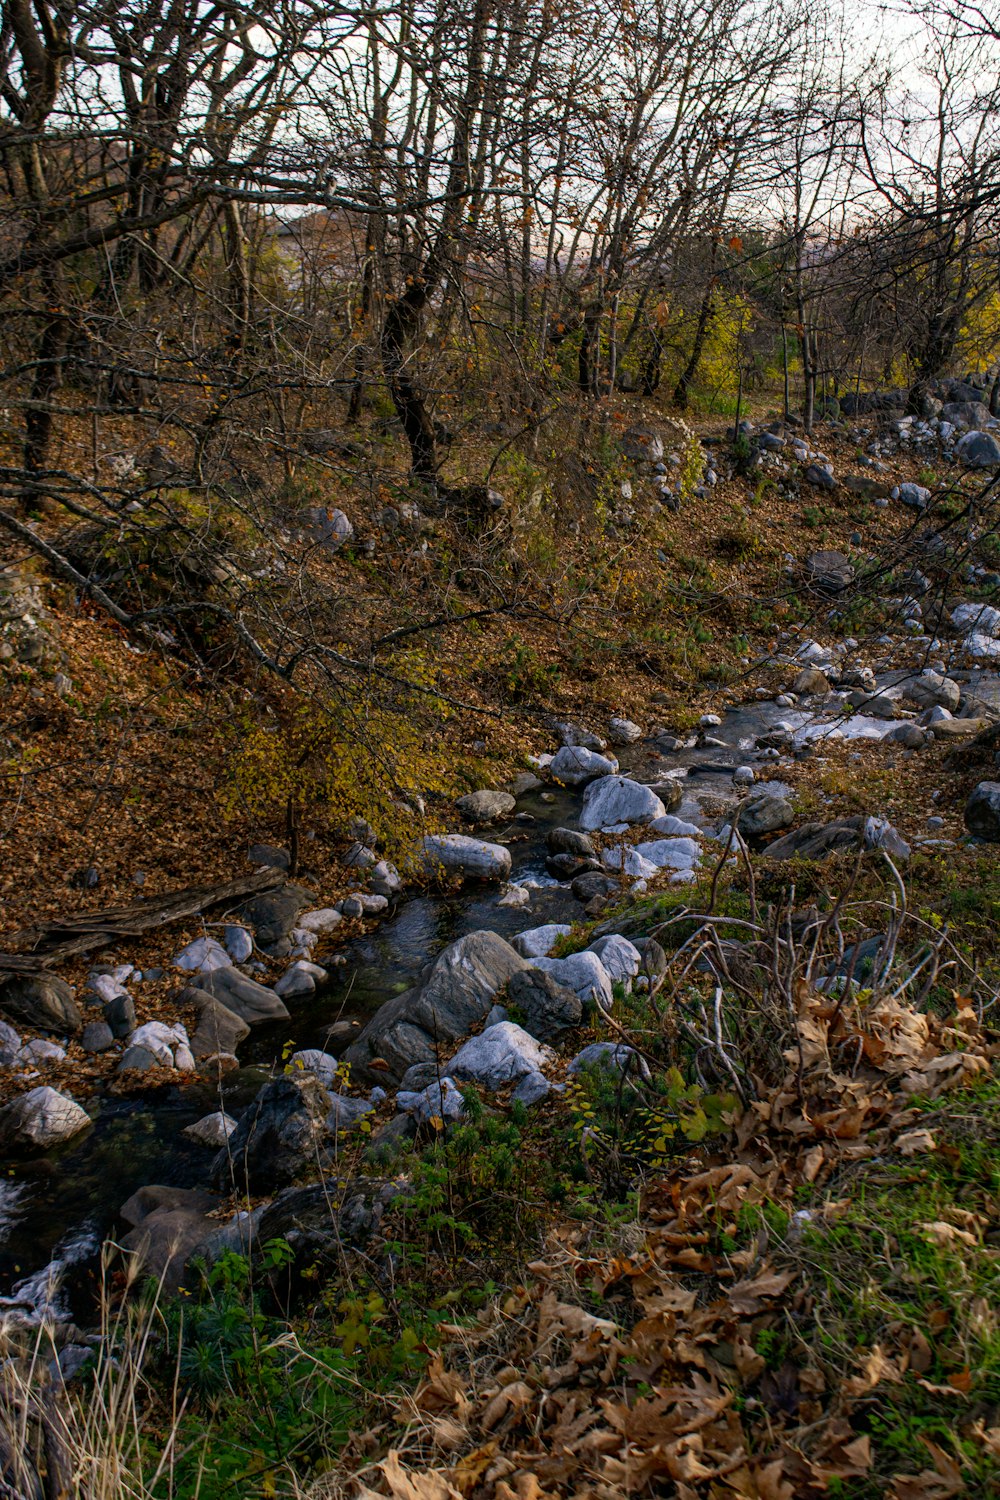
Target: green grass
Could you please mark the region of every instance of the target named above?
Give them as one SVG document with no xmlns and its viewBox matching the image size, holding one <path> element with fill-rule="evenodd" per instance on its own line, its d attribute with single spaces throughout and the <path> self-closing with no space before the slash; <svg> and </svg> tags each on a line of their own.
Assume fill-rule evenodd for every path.
<svg viewBox="0 0 1000 1500">
<path fill-rule="evenodd" d="M 796 1262 L 814 1301 L 813 1315 L 803 1324 L 788 1320 L 782 1334 L 792 1363 L 818 1362 L 832 1381 L 856 1375 L 877 1345 L 903 1374 L 901 1381 L 883 1380 L 857 1398 L 852 1425 L 870 1434 L 876 1461 L 871 1475 L 850 1492 L 860 1498 L 884 1494 L 883 1482 L 888 1474 L 929 1468 L 926 1438 L 940 1446 L 962 1466 L 967 1484 L 977 1487 L 990 1479 L 981 1448 L 966 1435 L 977 1414 L 994 1425 L 1000 1400 L 1000 1254 L 995 1242 L 1000 1184 L 1000 1084 L 994 1080 L 921 1108 L 912 1128 L 930 1128 L 938 1150 L 910 1157 L 877 1158 L 845 1171 L 822 1195 L 838 1209 L 783 1237 L 785 1252 Z M 820 1211 L 823 1203 L 814 1197 L 811 1210 Z M 950 1224 L 952 1231 L 926 1227 Z"/>
</svg>

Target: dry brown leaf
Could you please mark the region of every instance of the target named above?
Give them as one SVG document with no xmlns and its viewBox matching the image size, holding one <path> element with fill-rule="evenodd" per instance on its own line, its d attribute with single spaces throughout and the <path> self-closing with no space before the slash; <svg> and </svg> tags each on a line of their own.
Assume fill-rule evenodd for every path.
<svg viewBox="0 0 1000 1500">
<path fill-rule="evenodd" d="M 763 1299 L 769 1299 L 781 1295 L 795 1278 L 794 1271 L 780 1272 L 766 1271 L 751 1280 L 743 1281 L 733 1286 L 727 1293 L 727 1301 L 734 1312 L 745 1315 L 751 1315 L 759 1310 Z"/>
<path fill-rule="evenodd" d="M 429 1413 L 455 1408 L 463 1416 L 470 1404 L 465 1392 L 465 1381 L 454 1372 L 445 1370 L 441 1355 L 435 1354 L 429 1362 L 424 1378 L 414 1398 L 417 1409 Z"/>
<path fill-rule="evenodd" d="M 535 1392 L 525 1381 L 514 1381 L 501 1389 L 487 1404 L 480 1415 L 478 1425 L 484 1432 L 489 1432 L 502 1420 L 513 1412 L 518 1412 L 532 1405 L 535 1399 Z"/>
<path fill-rule="evenodd" d="M 982 1445 L 988 1454 L 1000 1464 L 1000 1427 L 985 1428 L 984 1420 L 980 1418 L 973 1425 L 973 1432 L 976 1438 Z"/>
<path fill-rule="evenodd" d="M 404 1470 L 397 1452 L 393 1449 L 379 1466 L 390 1487 L 394 1500 L 462 1500 L 461 1492 L 452 1485 L 444 1472 L 437 1470 L 423 1470 L 418 1473 Z"/>
<path fill-rule="evenodd" d="M 958 1243 L 973 1247 L 977 1246 L 979 1242 L 976 1235 L 947 1222 L 939 1220 L 928 1222 L 921 1222 L 918 1226 L 931 1242 L 941 1247 L 948 1247 Z"/>
<path fill-rule="evenodd" d="M 933 1351 L 931 1345 L 923 1333 L 918 1329 L 914 1328 L 911 1332 L 908 1352 L 909 1366 L 917 1375 L 923 1375 L 930 1367 L 933 1361 Z"/>
<path fill-rule="evenodd" d="M 598 1318 L 579 1306 L 558 1301 L 553 1293 L 546 1293 L 542 1300 L 539 1311 L 539 1338 L 558 1332 L 572 1338 L 597 1334 L 610 1338 L 617 1333 L 617 1325 L 611 1320 Z"/>
<path fill-rule="evenodd" d="M 736 1369 L 742 1380 L 749 1381 L 756 1379 L 766 1367 L 766 1362 L 763 1357 L 756 1352 L 751 1344 L 740 1337 L 736 1337 L 733 1342 L 733 1359 Z"/>
<path fill-rule="evenodd" d="M 803 1163 L 802 1175 L 805 1181 L 811 1183 L 815 1181 L 823 1164 L 825 1154 L 823 1145 L 815 1145 L 806 1153 Z"/>
<path fill-rule="evenodd" d="M 924 1470 L 916 1475 L 901 1475 L 894 1478 L 890 1493 L 894 1500 L 950 1500 L 950 1497 L 964 1493 L 966 1487 L 959 1465 L 936 1444 L 924 1436 L 922 1441 L 929 1451 L 934 1466 L 933 1470 Z"/>
<path fill-rule="evenodd" d="M 476 1488 L 490 1467 L 497 1454 L 498 1446 L 496 1442 L 490 1442 L 462 1457 L 448 1476 L 455 1484 L 463 1497 L 470 1495 Z"/>
<path fill-rule="evenodd" d="M 895 1144 L 901 1155 L 908 1156 L 931 1152 L 937 1149 L 937 1143 L 931 1130 L 924 1128 L 909 1131 L 897 1136 Z"/>
<path fill-rule="evenodd" d="M 431 1436 L 435 1447 L 444 1452 L 453 1452 L 463 1445 L 468 1436 L 468 1430 L 465 1425 L 448 1416 L 441 1416 L 433 1420 L 431 1430 Z"/>
<path fill-rule="evenodd" d="M 842 1471 L 845 1475 L 866 1473 L 872 1464 L 871 1444 L 871 1438 L 867 1433 L 841 1448 L 842 1461 L 845 1467 Z"/>
<path fill-rule="evenodd" d="M 862 1396 L 882 1382 L 901 1383 L 903 1376 L 898 1366 L 886 1356 L 880 1345 L 875 1345 L 862 1364 L 862 1375 L 851 1378 L 844 1382 L 843 1389 L 845 1395 L 854 1398 Z"/>
<path fill-rule="evenodd" d="M 756 1470 L 754 1476 L 756 1491 L 761 1500 L 795 1500 L 795 1490 L 793 1485 L 784 1478 L 785 1467 L 784 1460 L 778 1459 Z"/>
<path fill-rule="evenodd" d="M 495 1489 L 495 1500 L 546 1500 L 546 1492 L 542 1489 L 536 1476 L 532 1473 L 522 1472 L 515 1476 L 513 1489 L 507 1480 L 499 1481 Z"/>
</svg>

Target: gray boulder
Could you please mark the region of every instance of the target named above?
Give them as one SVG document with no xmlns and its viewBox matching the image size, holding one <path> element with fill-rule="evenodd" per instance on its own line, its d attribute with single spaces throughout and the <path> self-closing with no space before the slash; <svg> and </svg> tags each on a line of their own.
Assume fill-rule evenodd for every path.
<svg viewBox="0 0 1000 1500">
<path fill-rule="evenodd" d="M 139 1043 L 127 1046 L 118 1063 L 116 1071 L 120 1074 L 131 1072 L 147 1072 L 158 1067 L 171 1067 L 173 1062 L 172 1055 L 169 1061 L 165 1061 L 161 1053 L 149 1046 Z"/>
<path fill-rule="evenodd" d="M 745 839 L 755 839 L 787 827 L 794 821 L 794 810 L 790 802 L 784 798 L 765 794 L 752 797 L 742 804 L 737 815 L 737 827 Z"/>
<path fill-rule="evenodd" d="M 568 1075 L 573 1076 L 583 1071 L 599 1069 L 619 1076 L 626 1074 L 633 1080 L 648 1081 L 651 1076 L 647 1064 L 633 1048 L 624 1043 L 596 1042 L 586 1047 L 572 1059 L 567 1068 Z"/>
<path fill-rule="evenodd" d="M 678 872 L 685 871 L 691 872 L 699 866 L 701 852 L 700 845 L 695 839 L 687 837 L 675 837 L 641 842 L 634 846 L 634 853 L 657 869 L 670 869 Z"/>
<path fill-rule="evenodd" d="M 607 748 L 606 741 L 592 731 L 581 725 L 569 722 L 557 722 L 554 727 L 562 746 L 580 747 L 597 752 L 602 752 Z"/>
<path fill-rule="evenodd" d="M 516 1007 L 522 1017 L 524 1029 L 539 1040 L 549 1041 L 563 1032 L 580 1024 L 583 1008 L 581 999 L 574 990 L 558 982 L 552 974 L 536 968 L 517 973 L 510 979 L 507 992 L 510 1005 Z"/>
<path fill-rule="evenodd" d="M 125 1039 L 136 1027 L 136 1013 L 134 1003 L 130 996 L 123 992 L 108 1001 L 103 1010 L 105 1020 L 116 1039 Z"/>
<path fill-rule="evenodd" d="M 905 700 L 923 709 L 938 706 L 954 712 L 958 709 L 961 697 L 961 689 L 956 681 L 929 669 L 919 676 L 903 685 L 902 695 Z"/>
<path fill-rule="evenodd" d="M 612 980 L 596 953 L 584 951 L 561 959 L 541 958 L 534 960 L 534 967 L 551 976 L 561 985 L 571 990 L 585 1003 L 593 1001 L 603 1010 L 610 1010 L 613 1002 Z"/>
<path fill-rule="evenodd" d="M 74 1000 L 74 990 L 67 982 L 55 976 L 40 973 L 33 975 L 11 975 L 0 987 L 0 1010 L 15 1020 L 42 1030 L 61 1033 L 76 1033 L 82 1029 L 83 1021 L 81 1013 Z"/>
<path fill-rule="evenodd" d="M 0 1109 L 0 1149 L 12 1152 L 46 1151 L 74 1137 L 90 1126 L 91 1120 L 85 1110 L 71 1098 L 47 1086 L 41 1086 L 19 1096 Z"/>
<path fill-rule="evenodd" d="M 511 944 L 518 954 L 527 959 L 549 956 L 558 939 L 569 934 L 573 930 L 569 924 L 551 923 L 524 931 L 511 939 Z"/>
<path fill-rule="evenodd" d="M 835 820 L 826 824 L 819 822 L 808 822 L 769 845 L 766 850 L 767 857 L 778 860 L 797 858 L 818 861 L 839 850 L 856 850 L 862 846 L 865 819 L 856 816 Z"/>
<path fill-rule="evenodd" d="M 373 892 L 389 900 L 399 894 L 403 888 L 403 880 L 395 866 L 390 861 L 380 860 L 372 868 L 370 875 L 370 885 Z"/>
<path fill-rule="evenodd" d="M 125 1249 L 137 1256 L 144 1271 L 150 1276 L 162 1281 L 166 1291 L 176 1291 L 181 1285 L 186 1264 L 218 1225 L 209 1215 L 218 1205 L 219 1200 L 213 1195 L 196 1190 L 153 1185 L 139 1190 L 120 1209 L 121 1218 L 134 1226 L 120 1241 Z"/>
<path fill-rule="evenodd" d="M 448 1077 L 476 1082 L 493 1092 L 517 1081 L 529 1073 L 539 1072 L 555 1060 L 554 1052 L 517 1024 L 506 1021 L 491 1027 L 466 1042 L 447 1065 L 446 1072 Z"/>
<path fill-rule="evenodd" d="M 191 1051 L 196 1061 L 218 1056 L 235 1056 L 237 1046 L 249 1033 L 250 1027 L 235 1011 L 217 1001 L 214 996 L 200 989 L 189 987 L 176 996 L 177 1004 L 193 1004 L 197 1011 L 196 1027 L 190 1038 Z"/>
<path fill-rule="evenodd" d="M 338 927 L 342 920 L 342 911 L 336 908 L 328 907 L 305 911 L 297 917 L 296 928 L 318 935 L 326 934 Z M 386 902 L 377 909 L 384 910 Z M 368 910 L 362 902 L 362 911 Z"/>
<path fill-rule="evenodd" d="M 663 435 L 654 427 L 642 425 L 635 425 L 626 430 L 620 441 L 620 448 L 625 457 L 637 462 L 657 463 L 664 459 L 665 447 Z"/>
<path fill-rule="evenodd" d="M 534 1072 L 525 1075 L 520 1081 L 512 1092 L 511 1099 L 526 1107 L 530 1107 L 547 1097 L 553 1087 L 543 1073 Z"/>
<path fill-rule="evenodd" d="M 289 1018 L 289 1012 L 275 991 L 254 981 L 235 968 L 231 966 L 198 975 L 198 987 L 250 1026 Z"/>
<path fill-rule="evenodd" d="M 238 924 L 227 924 L 224 929 L 225 948 L 233 965 L 247 962 L 252 957 L 253 949 L 253 941 L 250 933 L 246 928 Z"/>
<path fill-rule="evenodd" d="M 511 868 L 511 854 L 506 847 L 458 834 L 424 836 L 422 843 L 424 869 L 429 873 L 457 874 L 463 877 L 496 880 L 508 880 Z"/>
<path fill-rule="evenodd" d="M 316 1078 L 307 1073 L 277 1077 L 264 1085 L 213 1162 L 212 1178 L 220 1188 L 251 1194 L 269 1193 L 292 1182 L 306 1166 L 316 1161 L 326 1134 L 326 1124 L 330 1111 L 330 1096 Z"/>
<path fill-rule="evenodd" d="M 36 1038 L 26 1043 L 21 1049 L 18 1061 L 24 1064 L 34 1067 L 48 1063 L 57 1063 L 65 1060 L 67 1055 L 65 1049 L 59 1045 L 44 1038 Z"/>
<path fill-rule="evenodd" d="M 1000 466 L 1000 442 L 990 433 L 976 430 L 968 432 L 960 439 L 955 448 L 956 456 L 966 468 L 975 469 L 992 470 Z"/>
<path fill-rule="evenodd" d="M 666 814 L 666 807 L 650 787 L 625 777 L 613 775 L 592 782 L 586 787 L 580 819 L 581 827 L 588 831 L 623 823 L 642 825 Z"/>
<path fill-rule="evenodd" d="M 17 1032 L 6 1022 L 0 1021 L 0 1066 L 9 1066 L 15 1063 L 21 1050 L 21 1039 Z"/>
<path fill-rule="evenodd" d="M 635 743 L 642 738 L 642 728 L 633 721 L 620 717 L 613 717 L 609 722 L 609 737 L 612 743 L 621 746 L 625 746 Z"/>
<path fill-rule="evenodd" d="M 988 604 L 968 602 L 957 605 L 950 617 L 952 625 L 956 631 L 962 634 L 976 633 L 992 638 L 1000 636 L 1000 609 Z"/>
<path fill-rule="evenodd" d="M 234 960 L 217 940 L 209 936 L 201 936 L 187 945 L 173 959 L 174 966 L 193 972 L 210 972 L 215 969 L 230 966 Z"/>
<path fill-rule="evenodd" d="M 836 481 L 832 473 L 829 469 L 815 463 L 810 463 L 805 470 L 804 477 L 806 482 L 817 488 L 829 491 L 836 489 Z"/>
<path fill-rule="evenodd" d="M 216 1150 L 224 1146 L 236 1128 L 238 1122 L 223 1111 L 216 1111 L 184 1128 L 181 1135 L 199 1144 Z"/>
<path fill-rule="evenodd" d="M 973 790 L 968 797 L 964 812 L 964 821 L 970 833 L 979 838 L 991 842 L 1000 842 L 1000 782 L 982 781 Z"/>
<path fill-rule="evenodd" d="M 326 1088 L 332 1088 L 336 1080 L 338 1065 L 337 1059 L 329 1053 L 318 1049 L 308 1049 L 294 1052 L 289 1060 L 288 1066 L 293 1073 L 299 1071 L 308 1072 L 317 1077 Z"/>
<path fill-rule="evenodd" d="M 255 843 L 248 849 L 248 859 L 251 864 L 260 867 L 287 870 L 291 862 L 289 852 L 282 848 L 263 843 Z"/>
<path fill-rule="evenodd" d="M 372 1113 L 374 1106 L 369 1100 L 333 1093 L 330 1097 L 330 1108 L 326 1123 L 327 1131 L 334 1136 L 340 1133 L 346 1133 L 356 1128 L 366 1116 Z"/>
<path fill-rule="evenodd" d="M 400 1090 L 397 1095 L 396 1104 L 399 1111 L 410 1116 L 419 1124 L 425 1124 L 436 1118 L 444 1121 L 461 1119 L 465 1111 L 464 1103 L 461 1092 L 455 1080 L 447 1075 L 428 1083 L 418 1090 Z"/>
<path fill-rule="evenodd" d="M 831 690 L 830 684 L 825 674 L 819 668 L 810 666 L 800 670 L 792 684 L 792 691 L 798 696 L 828 696 Z"/>
<path fill-rule="evenodd" d="M 298 915 L 315 904 L 311 892 L 291 882 L 287 882 L 274 890 L 263 892 L 248 899 L 240 909 L 239 915 L 253 930 L 258 946 L 266 953 L 282 956 L 290 950 L 286 945 L 290 932 L 298 923 Z"/>
<path fill-rule="evenodd" d="M 299 525 L 303 536 L 325 551 L 335 553 L 354 539 L 354 529 L 350 520 L 342 510 L 335 508 L 314 506 L 306 509 L 300 517 Z"/>
<path fill-rule="evenodd" d="M 885 737 L 885 741 L 900 744 L 905 748 L 915 750 L 923 748 L 929 743 L 929 735 L 925 730 L 912 723 L 902 722 L 889 731 Z"/>
<path fill-rule="evenodd" d="M 948 402 L 943 405 L 941 414 L 944 419 L 957 427 L 978 429 L 988 423 L 990 419 L 989 408 L 979 399 L 961 399 Z"/>
<path fill-rule="evenodd" d="M 925 509 L 931 498 L 931 490 L 912 482 L 906 482 L 897 486 L 892 490 L 890 498 L 897 500 L 910 508 L 921 510 Z"/>
<path fill-rule="evenodd" d="M 618 768 L 617 761 L 584 747 L 563 746 L 554 756 L 548 768 L 554 779 L 565 785 L 574 786 L 582 785 L 598 778 L 615 774 Z"/>
<path fill-rule="evenodd" d="M 594 857 L 595 845 L 589 836 L 578 831 L 562 828 L 553 828 L 546 833 L 546 845 L 550 854 L 568 854 L 582 858 Z"/>
<path fill-rule="evenodd" d="M 911 850 L 909 845 L 887 819 L 883 817 L 869 816 L 865 821 L 863 836 L 864 848 L 871 850 L 881 850 L 894 859 L 907 860 L 910 856 Z"/>
<path fill-rule="evenodd" d="M 806 558 L 805 569 L 808 582 L 822 593 L 831 594 L 839 593 L 849 586 L 855 575 L 855 569 L 849 558 L 842 552 L 832 549 L 824 549 L 811 554 Z"/>
<path fill-rule="evenodd" d="M 301 997 L 315 993 L 317 984 L 324 982 L 328 977 L 327 971 L 320 966 L 301 959 L 292 964 L 280 977 L 275 984 L 274 993 L 283 999 Z"/>
<path fill-rule="evenodd" d="M 111 1028 L 105 1021 L 96 1021 L 87 1024 L 84 1028 L 80 1040 L 81 1048 L 89 1054 L 99 1054 L 107 1051 L 113 1047 L 115 1038 Z"/>
<path fill-rule="evenodd" d="M 516 799 L 505 791 L 481 790 L 462 797 L 455 803 L 462 816 L 475 825 L 489 824 L 509 816 L 516 808 Z"/>
<path fill-rule="evenodd" d="M 575 898 L 585 906 L 596 900 L 602 900 L 620 891 L 620 881 L 599 871 L 591 871 L 576 877 L 572 882 L 571 890 Z"/>
<path fill-rule="evenodd" d="M 260 1215 L 252 1243 L 255 1252 L 277 1238 L 287 1242 L 301 1265 L 340 1266 L 345 1251 L 365 1248 L 378 1235 L 386 1209 L 406 1190 L 401 1183 L 354 1176 L 346 1187 L 333 1194 L 329 1183 L 323 1182 L 303 1188 L 289 1188 L 278 1194 Z"/>
<path fill-rule="evenodd" d="M 439 1048 L 464 1038 L 485 1019 L 497 996 L 513 975 L 528 967 L 526 960 L 494 932 L 478 931 L 459 939 L 440 954 L 423 989 L 404 992 L 384 1004 L 345 1053 L 343 1058 L 372 1082 L 385 1082 L 386 1074 L 398 1081 L 413 1063 L 436 1064 Z M 371 1072 L 369 1065 L 377 1058 L 387 1066 Z"/>
<path fill-rule="evenodd" d="M 630 989 L 632 980 L 640 971 L 641 957 L 638 949 L 626 938 L 617 934 L 608 934 L 591 943 L 589 950 L 597 955 L 613 983 L 620 982 Z"/>
</svg>

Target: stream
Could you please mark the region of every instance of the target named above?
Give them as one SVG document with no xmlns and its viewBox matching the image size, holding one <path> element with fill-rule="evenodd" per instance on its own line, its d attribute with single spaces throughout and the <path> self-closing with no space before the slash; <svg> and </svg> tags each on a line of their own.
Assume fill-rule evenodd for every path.
<svg viewBox="0 0 1000 1500">
<path fill-rule="evenodd" d="M 578 828 L 583 790 L 535 789 L 519 797 L 515 817 L 499 830 L 484 830 L 483 837 L 509 843 L 513 864 L 510 880 L 534 887 L 529 906 L 498 906 L 495 885 L 470 883 L 451 896 L 404 895 L 378 927 L 341 948 L 344 960 L 316 994 L 290 1005 L 291 1021 L 257 1027 L 241 1046 L 241 1066 L 219 1082 L 163 1087 L 130 1097 L 104 1095 L 92 1129 L 62 1148 L 18 1166 L 0 1185 L 0 1308 L 36 1304 L 51 1267 L 93 1266 L 102 1241 L 117 1230 L 120 1205 L 143 1184 L 207 1187 L 213 1152 L 181 1135 L 184 1127 L 221 1108 L 237 1117 L 290 1050 L 324 1046 L 329 1025 L 341 1019 L 367 1019 L 384 1001 L 412 985 L 445 945 L 468 933 L 486 928 L 506 937 L 547 922 L 573 922 L 582 911 L 567 885 L 558 885 L 546 871 L 545 833 L 552 827 Z M 741 764 L 761 765 L 765 757 L 753 748 L 756 738 L 782 722 L 795 728 L 798 740 L 813 739 L 835 727 L 833 718 L 756 701 L 731 710 L 709 734 L 725 744 L 692 746 L 661 753 L 647 740 L 617 751 L 623 773 L 653 785 L 680 777 L 683 795 L 676 816 L 709 827 L 698 797 L 732 795 L 732 771 Z M 880 738 L 892 724 L 858 715 L 835 721 L 849 737 Z M 67 1276 L 62 1315 L 73 1315 L 73 1276 Z"/>
</svg>

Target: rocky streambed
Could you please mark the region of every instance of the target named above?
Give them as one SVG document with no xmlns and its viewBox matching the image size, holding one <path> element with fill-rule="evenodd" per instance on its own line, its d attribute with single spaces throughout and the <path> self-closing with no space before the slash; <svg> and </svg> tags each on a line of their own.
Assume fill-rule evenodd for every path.
<svg viewBox="0 0 1000 1500">
<path fill-rule="evenodd" d="M 911 848 L 876 807 L 864 817 L 811 821 L 798 814 L 781 771 L 845 738 L 885 742 L 887 755 L 911 757 L 937 738 L 966 738 L 997 716 L 998 680 L 982 670 L 948 676 L 946 660 L 860 664 L 856 643 L 798 643 L 783 665 L 796 667 L 795 683 L 672 736 L 615 719 L 598 734 L 569 724 L 556 728 L 559 744 L 501 791 L 476 794 L 460 807 L 474 831 L 427 840 L 427 867 L 464 880 L 445 895 L 408 890 L 362 838 L 354 854 L 358 890 L 336 909 L 313 906 L 289 883 L 177 952 L 164 934 L 162 964 L 186 987 L 199 1019 L 193 1031 L 167 1020 L 136 1026 L 130 995 L 144 982 L 127 963 L 93 970 L 87 1027 L 116 1058 L 113 1078 L 131 1086 L 105 1088 L 82 1109 L 61 1072 L 57 1088 L 45 1080 L 61 1063 L 58 1027 L 25 1041 L 12 1017 L 0 1039 L 3 1063 L 24 1085 L 0 1111 L 7 1176 L 0 1189 L 0 1314 L 19 1322 L 46 1316 L 84 1322 L 98 1247 L 108 1234 L 146 1255 L 150 1270 L 178 1277 L 188 1256 L 281 1236 L 316 1247 L 364 1242 L 397 1188 L 376 1170 L 350 1184 L 332 1226 L 328 1188 L 347 1136 L 366 1120 L 375 1154 L 412 1135 L 423 1121 L 461 1112 L 461 1083 L 510 1089 L 530 1108 L 578 1064 L 575 1036 L 585 1010 L 599 1022 L 615 983 L 640 983 L 656 952 L 605 922 L 587 950 L 561 959 L 552 953 L 573 922 L 664 884 L 685 884 L 728 854 L 734 822 L 751 845 L 767 839 L 771 856 L 818 858 L 837 848 L 878 848 L 904 862 Z M 320 966 L 310 960 L 319 933 L 334 931 L 345 912 L 368 917 L 366 929 Z M 581 1055 L 611 1068 L 623 1067 L 628 1054 L 611 1031 Z M 234 1190 L 257 1203 L 251 1214 L 219 1215 Z M 264 983 L 259 951 L 288 963 L 275 983 Z M 298 1186 L 310 1163 L 324 1166 L 325 1183 Z M 946 847 L 938 829 L 928 825 L 924 842 Z M 992 838 L 988 796 L 979 835 Z"/>
</svg>

